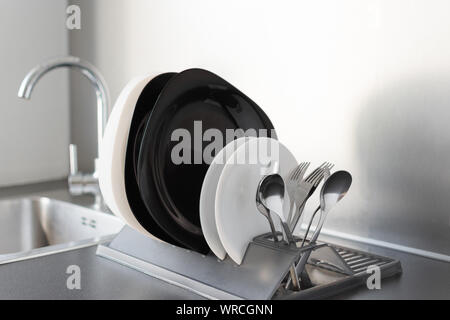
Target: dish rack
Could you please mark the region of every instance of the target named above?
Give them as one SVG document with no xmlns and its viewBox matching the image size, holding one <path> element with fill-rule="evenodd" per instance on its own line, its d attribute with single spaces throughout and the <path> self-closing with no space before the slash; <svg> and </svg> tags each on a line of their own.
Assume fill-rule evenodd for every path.
<svg viewBox="0 0 450 320">
<path fill-rule="evenodd" d="M 367 272 L 367 267 L 378 266 L 382 279 L 401 273 L 402 269 L 400 261 L 324 242 L 309 244 L 299 248 L 302 239 L 296 238 L 296 244 L 287 245 L 283 242 L 273 242 L 271 234 L 260 235 L 250 242 L 241 265 L 237 265 L 228 257 L 222 261 L 212 254 L 205 255 L 178 247 L 144 235 L 130 228 L 126 225 L 110 243 L 98 245 L 96 253 L 100 256 L 119 263 L 171 284 L 188 290 L 208 299 L 323 299 L 358 286 L 365 285 L 367 278 L 372 274 Z M 289 268 L 307 251 L 311 252 L 306 268 L 299 274 L 303 288 L 299 291 L 285 289 L 285 283 L 289 276 Z"/>
</svg>

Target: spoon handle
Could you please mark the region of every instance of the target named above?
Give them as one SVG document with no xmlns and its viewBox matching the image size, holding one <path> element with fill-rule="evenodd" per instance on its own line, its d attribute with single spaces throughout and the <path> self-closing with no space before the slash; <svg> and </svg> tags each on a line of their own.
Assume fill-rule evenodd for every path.
<svg viewBox="0 0 450 320">
<path fill-rule="evenodd" d="M 318 206 L 312 215 L 306 231 L 301 244 L 300 247 L 301 249 L 304 245 L 308 235 L 313 221 L 317 213 L 320 209 L 320 206 Z"/>
<path fill-rule="evenodd" d="M 315 243 L 320 233 L 326 218 L 328 211 L 321 209 L 320 210 L 320 217 L 318 225 L 317 225 L 312 237 L 311 238 L 310 243 Z"/>
<path fill-rule="evenodd" d="M 278 238 L 274 224 L 272 218 L 270 216 L 270 212 L 269 215 L 267 218 L 268 221 L 270 226 L 272 235 L 273 235 L 274 241 L 274 242 L 278 242 Z"/>
<path fill-rule="evenodd" d="M 282 221 L 281 220 L 281 224 L 283 229 L 286 236 L 286 239 L 289 244 L 294 243 L 295 243 L 295 241 L 290 229 L 287 223 L 286 223 Z"/>
<path fill-rule="evenodd" d="M 321 209 L 320 205 L 315 211 L 312 216 L 309 225 L 302 242 L 301 247 L 303 247 L 305 241 L 310 228 L 314 218 L 318 211 L 319 213 L 320 211 L 320 218 L 317 226 L 312 237 L 311 238 L 309 242 L 311 244 L 315 243 L 317 239 L 325 220 L 327 213 L 327 211 L 321 210 Z M 308 250 L 308 251 L 304 252 L 300 259 L 295 268 L 297 274 L 301 274 L 302 273 L 310 256 L 312 251 Z M 289 289 L 292 283 L 292 279 L 289 279 L 284 288 Z"/>
<path fill-rule="evenodd" d="M 324 222 L 327 214 L 327 212 L 321 209 L 320 210 L 320 220 L 309 243 L 311 244 L 315 243 L 319 235 Z M 311 253 L 311 250 L 307 250 L 301 257 L 299 262 L 296 266 L 296 270 L 297 274 L 299 274 L 303 271 Z"/>
</svg>

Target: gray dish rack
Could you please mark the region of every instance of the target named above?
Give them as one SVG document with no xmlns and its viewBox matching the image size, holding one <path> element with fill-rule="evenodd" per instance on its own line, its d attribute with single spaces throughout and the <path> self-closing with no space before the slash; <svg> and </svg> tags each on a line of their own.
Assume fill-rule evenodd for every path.
<svg viewBox="0 0 450 320">
<path fill-rule="evenodd" d="M 297 244 L 288 245 L 282 242 L 274 242 L 271 235 L 267 234 L 256 237 L 249 245 L 242 264 L 238 265 L 228 258 L 222 261 L 216 258 L 213 254 L 205 255 L 178 247 L 141 234 L 126 225 L 110 243 L 98 245 L 97 255 L 111 260 L 190 291 L 209 299 L 254 299 L 258 300 L 279 299 L 323 299 L 365 284 L 367 279 L 371 274 L 367 272 L 367 267 L 378 266 L 382 279 L 402 273 L 400 261 L 323 242 L 308 244 L 302 248 L 297 248 L 302 239 L 296 238 Z M 290 267 L 303 253 L 311 251 L 307 265 L 300 275 L 302 286 L 300 291 L 287 290 L 284 285 L 288 277 Z"/>
</svg>

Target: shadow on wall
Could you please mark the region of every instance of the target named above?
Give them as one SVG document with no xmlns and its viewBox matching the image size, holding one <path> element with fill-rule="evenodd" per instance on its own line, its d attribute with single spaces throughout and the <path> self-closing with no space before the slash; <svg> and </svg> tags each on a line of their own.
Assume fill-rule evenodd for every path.
<svg viewBox="0 0 450 320">
<path fill-rule="evenodd" d="M 387 87 L 379 88 L 374 95 L 370 96 L 361 110 L 355 130 L 356 148 L 356 155 L 359 165 L 362 205 L 366 207 L 374 226 L 381 227 L 386 234 L 401 233 L 414 238 L 416 242 L 427 244 L 433 241 L 433 247 L 447 247 L 450 240 L 450 84 L 450 74 L 429 74 L 417 76 L 406 81 L 399 81 Z"/>
</svg>

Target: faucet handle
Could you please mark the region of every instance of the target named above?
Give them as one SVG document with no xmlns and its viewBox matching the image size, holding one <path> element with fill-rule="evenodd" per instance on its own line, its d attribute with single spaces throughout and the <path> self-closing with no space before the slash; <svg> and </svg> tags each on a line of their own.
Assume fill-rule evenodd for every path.
<svg viewBox="0 0 450 320">
<path fill-rule="evenodd" d="M 70 175 L 73 176 L 77 175 L 78 173 L 78 162 L 77 149 L 77 145 L 73 144 L 70 144 L 69 147 L 69 161 Z"/>
<path fill-rule="evenodd" d="M 69 147 L 69 167 L 70 173 L 68 177 L 68 181 L 69 191 L 71 195 L 79 195 L 83 194 L 83 177 L 78 171 L 78 165 L 77 146 L 74 144 L 70 144 Z"/>
<path fill-rule="evenodd" d="M 69 144 L 69 156 L 70 174 L 68 180 L 69 191 L 71 195 L 80 195 L 88 193 L 90 194 L 99 195 L 100 193 L 98 182 L 98 179 L 96 173 L 92 174 L 83 174 L 78 171 L 78 167 L 77 146 L 74 144 Z"/>
</svg>

